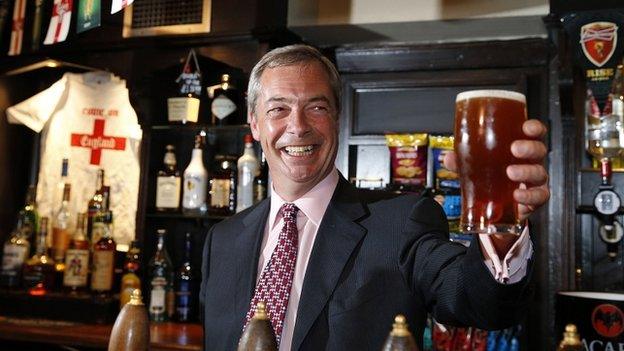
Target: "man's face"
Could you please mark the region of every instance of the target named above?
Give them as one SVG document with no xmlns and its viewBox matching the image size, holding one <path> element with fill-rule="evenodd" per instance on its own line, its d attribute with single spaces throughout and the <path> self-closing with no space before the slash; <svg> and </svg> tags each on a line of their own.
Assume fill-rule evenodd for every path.
<svg viewBox="0 0 624 351">
<path fill-rule="evenodd" d="M 338 143 L 337 110 L 327 74 L 318 61 L 309 63 L 265 69 L 260 79 L 261 89 L 251 121 L 251 128 L 254 138 L 259 141 L 266 156 L 275 189 L 287 201 L 291 201 L 304 194 L 317 184 L 333 169 Z"/>
</svg>

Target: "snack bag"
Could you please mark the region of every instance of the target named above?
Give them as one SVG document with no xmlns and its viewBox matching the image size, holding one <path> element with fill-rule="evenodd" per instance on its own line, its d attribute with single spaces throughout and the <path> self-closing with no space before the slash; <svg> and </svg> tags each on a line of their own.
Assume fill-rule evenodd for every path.
<svg viewBox="0 0 624 351">
<path fill-rule="evenodd" d="M 435 179 L 433 183 L 435 188 L 439 189 L 443 188 L 458 189 L 460 188 L 459 175 L 455 172 L 451 171 L 444 167 L 443 161 L 446 153 L 453 150 L 454 146 L 454 136 L 432 135 L 429 138 L 429 147 L 431 150 L 433 179 Z"/>
<path fill-rule="evenodd" d="M 386 135 L 387 144 L 390 150 L 391 170 L 391 183 L 398 185 L 403 185 L 416 188 L 422 188 L 426 185 L 427 165 L 427 133 L 419 133 L 417 134 L 390 134 Z"/>
</svg>

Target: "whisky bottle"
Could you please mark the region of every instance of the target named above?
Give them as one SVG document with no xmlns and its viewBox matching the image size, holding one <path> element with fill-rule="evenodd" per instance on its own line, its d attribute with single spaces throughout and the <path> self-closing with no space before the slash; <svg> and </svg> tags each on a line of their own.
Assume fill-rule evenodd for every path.
<svg viewBox="0 0 624 351">
<path fill-rule="evenodd" d="M 213 125 L 229 125 L 244 124 L 241 120 L 240 116 L 242 111 L 239 101 L 239 93 L 235 86 L 231 83 L 229 74 L 223 74 L 221 78 L 221 84 L 213 92 L 213 99 L 211 104 L 212 122 Z"/>
<path fill-rule="evenodd" d="M 132 292 L 136 289 L 141 289 L 141 281 L 139 277 L 140 261 L 141 259 L 140 254 L 140 250 L 138 246 L 138 241 L 134 240 L 131 244 L 130 249 L 128 250 L 124 264 L 124 273 L 121 279 L 120 296 L 120 307 L 123 308 L 123 306 L 131 300 Z"/>
<path fill-rule="evenodd" d="M 251 134 L 246 134 L 244 138 L 245 149 L 243 155 L 238 159 L 237 164 L 238 175 L 237 184 L 237 192 L 236 211 L 237 213 L 251 207 L 254 203 L 253 199 L 254 187 L 254 178 L 258 175 L 259 167 L 258 161 L 253 146 L 253 138 Z"/>
<path fill-rule="evenodd" d="M 36 206 L 36 187 L 33 185 L 29 185 L 26 196 L 25 205 L 19 212 L 19 218 L 22 224 L 22 231 L 25 237 L 29 240 L 34 241 L 35 239 L 35 234 L 38 233 L 38 222 L 39 218 Z"/>
<path fill-rule="evenodd" d="M 195 137 L 195 145 L 192 154 L 191 160 L 184 172 L 184 184 L 182 206 L 184 211 L 191 212 L 198 212 L 202 213 L 206 211 L 206 201 L 208 177 L 208 173 L 205 168 L 203 162 L 203 152 L 204 138 L 205 132 L 202 132 Z"/>
<path fill-rule="evenodd" d="M 191 261 L 192 247 L 192 238 L 191 233 L 187 232 L 185 235 L 185 242 L 184 261 L 176 273 L 174 286 L 175 288 L 175 320 L 179 322 L 190 322 L 194 318 L 195 312 L 195 294 L 196 282 Z"/>
<path fill-rule="evenodd" d="M 104 176 L 105 174 L 103 169 L 99 169 L 97 173 L 96 188 L 95 186 L 96 191 L 90 200 L 88 204 L 87 233 L 93 243 L 97 242 L 92 236 L 92 229 L 94 217 L 101 211 L 103 206 L 104 188 Z"/>
<path fill-rule="evenodd" d="M 30 295 L 43 295 L 50 291 L 54 285 L 56 271 L 54 260 L 48 255 L 47 250 L 46 242 L 48 230 L 48 217 L 42 217 L 40 223 L 39 231 L 37 235 L 36 253 L 31 258 L 27 260 L 24 266 L 23 275 L 24 286 Z"/>
<path fill-rule="evenodd" d="M 10 235 L 6 241 L 3 248 L 2 264 L 0 274 L 0 286 L 12 288 L 20 286 L 21 274 L 23 266 L 30 252 L 30 244 L 23 231 L 23 226 L 21 221 L 18 217 L 18 221 L 14 231 Z"/>
<path fill-rule="evenodd" d="M 103 215 L 97 217 L 94 227 L 102 226 L 103 230 L 101 230 L 101 236 L 98 241 L 93 244 L 93 269 L 91 279 L 91 290 L 97 294 L 106 295 L 110 293 L 113 285 L 114 269 L 114 257 L 116 245 L 111 232 L 106 224 L 107 219 Z"/>
<path fill-rule="evenodd" d="M 61 204 L 57 212 L 53 223 L 52 234 L 52 252 L 54 260 L 59 263 L 65 262 L 64 257 L 70 241 L 70 223 L 71 215 L 69 209 L 69 205 L 71 188 L 71 184 L 65 183 L 63 191 L 63 195 Z"/>
<path fill-rule="evenodd" d="M 266 161 L 266 157 L 263 152 L 261 158 L 260 170 L 259 174 L 254 178 L 253 193 L 253 203 L 256 204 L 267 198 L 268 194 L 268 165 Z"/>
<path fill-rule="evenodd" d="M 236 208 L 236 179 L 235 162 L 236 158 L 228 155 L 215 155 L 215 166 L 212 173 L 210 181 L 210 201 L 209 212 L 214 215 L 227 216 L 234 215 Z"/>
<path fill-rule="evenodd" d="M 76 228 L 65 257 L 65 263 L 63 281 L 63 286 L 71 292 L 75 292 L 85 290 L 87 285 L 89 266 L 89 256 L 90 252 L 89 247 L 89 242 L 85 234 L 86 217 L 86 213 L 79 213 L 77 217 Z"/>
<path fill-rule="evenodd" d="M 158 238 L 156 252 L 149 262 L 148 266 L 150 283 L 149 284 L 149 312 L 150 320 L 154 322 L 160 322 L 170 320 L 173 315 L 175 302 L 173 287 L 173 273 L 171 261 L 167 252 L 165 245 L 165 241 L 166 229 L 159 229 L 157 232 Z"/>
<path fill-rule="evenodd" d="M 156 209 L 159 211 L 175 211 L 179 210 L 180 206 L 181 176 L 176 166 L 175 146 L 167 144 L 164 159 L 164 168 L 158 172 L 156 188 Z"/>
</svg>

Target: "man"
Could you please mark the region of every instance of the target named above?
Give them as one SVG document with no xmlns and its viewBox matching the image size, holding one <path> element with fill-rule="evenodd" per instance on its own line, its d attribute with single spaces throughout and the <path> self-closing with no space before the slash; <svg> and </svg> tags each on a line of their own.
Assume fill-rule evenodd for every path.
<svg viewBox="0 0 624 351">
<path fill-rule="evenodd" d="M 206 350 L 234 350 L 256 302 L 265 301 L 281 350 L 380 350 L 395 314 L 404 313 L 420 345 L 427 312 L 431 312 L 438 321 L 487 328 L 501 328 L 515 323 L 528 306 L 530 293 L 527 284 L 532 246 L 526 232 L 519 238 L 506 236 L 477 238 L 468 249 L 448 241 L 448 224 L 440 207 L 431 199 L 358 190 L 348 183 L 334 166 L 338 143 L 338 118 L 340 102 L 340 81 L 334 66 L 316 50 L 308 46 L 297 45 L 274 50 L 263 57 L 251 73 L 248 92 L 252 132 L 266 155 L 272 181 L 272 196 L 258 205 L 214 226 L 207 236 L 203 254 L 201 300 L 203 307 Z M 513 180 L 525 183 L 529 188 L 516 190 L 514 197 L 521 204 L 521 216 L 524 221 L 534 209 L 548 200 L 547 174 L 540 163 L 547 152 L 542 142 L 530 140 L 545 134 L 545 127 L 535 120 L 523 125 L 527 140 L 516 141 L 512 147 L 513 154 L 531 164 L 511 166 L 506 172 Z M 446 164 L 454 169 L 454 156 L 449 156 Z"/>
</svg>

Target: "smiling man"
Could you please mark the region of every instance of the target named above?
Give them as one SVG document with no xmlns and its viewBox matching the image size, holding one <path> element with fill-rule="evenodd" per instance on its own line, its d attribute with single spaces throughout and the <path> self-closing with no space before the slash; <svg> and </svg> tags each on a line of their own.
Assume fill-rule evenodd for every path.
<svg viewBox="0 0 624 351">
<path fill-rule="evenodd" d="M 264 301 L 281 350 L 380 350 L 395 314 L 404 313 L 420 345 L 427 312 L 432 313 L 438 321 L 484 328 L 502 328 L 517 322 L 527 308 L 530 294 L 527 287 L 533 249 L 527 230 L 519 237 L 478 237 L 468 249 L 448 241 L 448 224 L 440 207 L 430 198 L 359 190 L 350 185 L 334 166 L 338 145 L 338 120 L 340 101 L 340 80 L 334 66 L 313 47 L 295 45 L 274 50 L 265 55 L 251 72 L 248 99 L 252 133 L 266 155 L 272 181 L 272 197 L 214 226 L 209 233 L 204 246 L 201 290 L 206 350 L 234 350 L 257 302 Z M 533 140 L 546 134 L 543 125 L 533 119 L 522 127 L 528 139 L 514 142 L 511 152 L 528 163 L 511 167 L 506 171 L 511 179 L 528 184 L 528 188 L 516 190 L 514 196 L 521 205 L 523 220 L 548 200 L 547 174 L 540 164 L 546 154 L 544 143 Z M 447 163 L 453 169 L 454 156 L 450 156 Z"/>
</svg>

